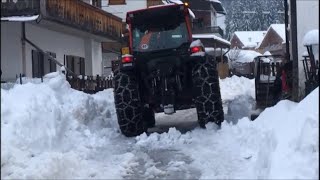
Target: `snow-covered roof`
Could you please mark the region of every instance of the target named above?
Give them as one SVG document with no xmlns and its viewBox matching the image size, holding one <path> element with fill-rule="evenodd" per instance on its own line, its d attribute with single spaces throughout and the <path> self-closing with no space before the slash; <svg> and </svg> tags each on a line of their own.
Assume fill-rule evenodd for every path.
<svg viewBox="0 0 320 180">
<path fill-rule="evenodd" d="M 205 52 L 209 54 L 209 55 L 218 56 L 224 55 L 227 51 L 228 53 L 228 50 L 223 48 L 224 49 L 219 48 L 207 47 L 205 47 Z"/>
<path fill-rule="evenodd" d="M 219 3 L 221 4 L 220 0 L 207 0 L 209 1 Z"/>
<path fill-rule="evenodd" d="M 283 41 L 286 41 L 285 28 L 285 24 L 271 24 L 268 30 L 268 32 L 271 27 L 280 37 L 281 37 Z"/>
<path fill-rule="evenodd" d="M 266 33 L 267 35 L 272 28 L 279 36 L 280 36 L 282 40 L 282 44 L 284 44 L 286 41 L 285 28 L 285 24 L 271 24 Z M 264 40 L 264 37 L 259 44 L 256 48 L 256 49 L 260 48 L 261 45 Z"/>
<path fill-rule="evenodd" d="M 303 39 L 303 44 L 304 46 L 311 45 L 319 45 L 319 30 L 317 29 L 309 31 L 308 31 L 305 35 Z"/>
<path fill-rule="evenodd" d="M 32 16 L 15 16 L 5 17 L 1 17 L 1 21 L 17 21 L 19 22 L 32 21 L 36 20 L 39 16 L 40 15 L 34 15 Z"/>
<path fill-rule="evenodd" d="M 165 4 L 170 4 L 171 3 L 178 4 L 182 4 L 184 3 L 180 0 L 169 0 L 170 3 L 169 3 L 165 0 L 163 0 L 161 1 Z"/>
<path fill-rule="evenodd" d="M 253 48 L 259 45 L 263 39 L 267 31 L 237 31 L 233 34 L 237 36 L 244 46 L 244 48 Z"/>
<path fill-rule="evenodd" d="M 196 39 L 196 38 L 203 39 L 213 39 L 228 45 L 231 45 L 230 42 L 222 38 L 212 34 L 193 34 L 192 37 Z"/>
</svg>

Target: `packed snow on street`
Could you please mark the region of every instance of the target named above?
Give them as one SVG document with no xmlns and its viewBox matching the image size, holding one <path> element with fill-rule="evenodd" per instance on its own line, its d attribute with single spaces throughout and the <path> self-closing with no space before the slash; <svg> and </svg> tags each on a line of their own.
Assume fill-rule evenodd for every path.
<svg viewBox="0 0 320 180">
<path fill-rule="evenodd" d="M 13 88 L 1 88 L 1 179 L 51 179 L 55 178 L 108 179 L 152 179 L 156 178 L 169 179 L 258 179 L 273 179 L 277 178 L 294 179 L 318 179 L 319 169 L 319 142 L 318 138 L 319 118 L 319 88 L 316 89 L 299 103 L 292 102 L 287 100 L 281 101 L 273 107 L 268 108 L 254 121 L 250 121 L 248 117 L 250 112 L 254 105 L 254 80 L 234 76 L 219 81 L 224 104 L 225 120 L 219 130 L 214 124 L 207 124 L 206 130 L 198 127 L 195 109 L 180 111 L 173 115 L 156 114 L 156 127 L 149 130 L 148 134 L 144 134 L 131 138 L 124 137 L 119 131 L 113 97 L 113 89 L 108 89 L 93 95 L 71 89 L 63 74 L 55 72 L 45 76 L 44 82 L 40 83 L 35 79 L 21 85 L 16 83 Z"/>
</svg>

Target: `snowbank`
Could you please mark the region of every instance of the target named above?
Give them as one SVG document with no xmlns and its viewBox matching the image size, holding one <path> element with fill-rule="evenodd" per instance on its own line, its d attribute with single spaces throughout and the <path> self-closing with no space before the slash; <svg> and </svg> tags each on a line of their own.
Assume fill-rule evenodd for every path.
<svg viewBox="0 0 320 180">
<path fill-rule="evenodd" d="M 294 179 L 318 179 L 319 142 L 318 137 L 319 115 L 319 87 L 298 104 L 288 101 L 281 101 L 275 106 L 267 109 L 253 122 L 246 118 L 242 119 L 235 125 L 224 122 L 218 131 L 214 124 L 209 123 L 206 130 L 198 128 L 183 134 L 174 128 L 164 133 L 143 134 L 135 138 L 126 138 L 119 133 L 115 112 L 112 88 L 93 95 L 89 95 L 72 89 L 61 73 L 54 73 L 47 76 L 42 84 L 28 83 L 21 85 L 17 84 L 12 88 L 8 90 L 1 89 L 1 178 L 6 179 L 101 179 L 148 179 L 159 178 L 184 179 L 188 178 L 197 179 L 249 179 L 273 179 L 277 178 Z M 254 81 L 241 77 L 234 76 L 220 81 L 222 97 L 223 101 L 235 99 L 242 95 L 249 95 L 254 97 Z M 190 113 L 185 113 L 178 118 L 185 119 L 190 118 Z"/>
<path fill-rule="evenodd" d="M 224 79 L 220 80 L 221 97 L 223 101 L 229 101 L 233 100 L 242 95 L 247 96 L 251 96 L 249 97 L 255 98 L 255 83 L 254 79 L 251 79 L 251 80 L 244 77 L 232 76 L 233 77 L 228 77 Z"/>
<path fill-rule="evenodd" d="M 27 83 L 22 85 L 16 84 L 12 89 L 8 90 L 1 89 L 1 160 L 1 178 L 25 179 L 77 178 L 75 177 L 86 178 L 92 177 L 101 178 L 106 177 L 115 178 L 120 176 L 117 172 L 118 166 L 126 157 L 124 156 L 118 157 L 112 148 L 107 148 L 105 154 L 111 153 L 109 161 L 102 161 L 86 160 L 99 148 L 111 146 L 110 140 L 118 135 L 116 122 L 110 120 L 115 118 L 115 113 L 113 102 L 112 90 L 107 90 L 91 96 L 75 90 L 71 89 L 64 76 L 58 73 L 53 73 L 52 78 L 45 78 L 42 84 Z M 116 159 L 120 159 L 119 163 Z"/>
<path fill-rule="evenodd" d="M 35 15 L 31 16 L 15 16 L 5 17 L 1 17 L 1 21 L 15 21 L 22 22 L 33 21 L 39 18 L 39 15 Z"/>
<path fill-rule="evenodd" d="M 251 50 L 239 50 L 239 53 L 235 60 L 235 62 L 242 63 L 248 63 L 253 62 L 255 57 L 260 56 L 261 56 L 261 54 L 255 51 Z M 230 52 L 231 54 L 235 52 Z M 230 50 L 233 51 L 237 51 L 235 50 Z"/>
<path fill-rule="evenodd" d="M 246 118 L 241 119 L 235 126 L 224 121 L 219 131 L 213 124 L 208 124 L 206 130 L 198 129 L 182 134 L 174 128 L 171 128 L 168 133 L 159 134 L 155 133 L 149 136 L 143 135 L 137 137 L 137 144 L 140 148 L 161 149 L 171 149 L 178 150 L 182 152 L 193 159 L 192 165 L 201 169 L 201 179 L 303 179 L 317 179 L 319 171 L 318 161 L 319 159 L 319 142 L 318 138 L 319 114 L 319 87 L 306 98 L 298 104 L 290 101 L 281 101 L 275 106 L 267 109 L 253 122 Z"/>
</svg>

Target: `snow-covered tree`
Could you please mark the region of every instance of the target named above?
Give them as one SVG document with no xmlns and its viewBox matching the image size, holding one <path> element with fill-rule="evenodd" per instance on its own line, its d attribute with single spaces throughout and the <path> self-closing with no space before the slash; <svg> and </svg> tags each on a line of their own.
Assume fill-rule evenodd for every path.
<svg viewBox="0 0 320 180">
<path fill-rule="evenodd" d="M 266 30 L 271 24 L 278 23 L 284 23 L 284 0 L 266 0 L 268 1 L 262 0 L 220 0 L 225 8 L 227 12 L 225 23 L 226 23 L 226 27 L 225 38 L 229 39 L 234 31 L 257 31 Z"/>
</svg>

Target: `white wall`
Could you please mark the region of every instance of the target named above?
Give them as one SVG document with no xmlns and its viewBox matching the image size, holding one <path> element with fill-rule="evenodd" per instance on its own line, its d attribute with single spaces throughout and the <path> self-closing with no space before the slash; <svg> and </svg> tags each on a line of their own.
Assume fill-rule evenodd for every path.
<svg viewBox="0 0 320 180">
<path fill-rule="evenodd" d="M 126 0 L 126 4 L 124 5 L 107 5 L 109 4 L 109 0 L 103 0 L 102 3 L 102 9 L 119 17 L 123 19 L 123 21 L 125 21 L 126 13 L 129 11 L 131 11 L 139 9 L 146 8 L 147 6 L 146 0 Z"/>
<path fill-rule="evenodd" d="M 217 21 L 216 14 L 217 16 L 216 11 L 215 9 L 214 9 L 212 5 L 210 5 L 211 7 L 211 26 L 216 26 L 217 25 Z"/>
<path fill-rule="evenodd" d="M 220 27 L 224 32 L 225 33 L 226 26 L 225 21 L 225 15 L 221 14 L 217 14 L 217 19 L 216 17 L 217 21 L 217 24 L 216 25 Z"/>
<path fill-rule="evenodd" d="M 92 44 L 92 53 L 93 51 L 92 56 L 93 54 L 92 59 L 92 73 L 93 71 L 92 75 L 97 75 L 97 74 L 101 75 L 102 73 L 102 49 L 101 42 L 99 42 L 92 40 L 93 41 Z"/>
<path fill-rule="evenodd" d="M 1 22 L 1 67 L 2 73 L 1 80 L 7 80 L 11 81 L 15 79 L 17 74 L 23 73 L 22 70 L 22 56 L 21 35 L 21 23 Z"/>
<path fill-rule="evenodd" d="M 85 67 L 87 75 L 101 75 L 102 52 L 101 43 L 89 38 L 87 42 L 84 37 L 76 36 L 46 29 L 37 25 L 26 23 L 26 37 L 35 44 L 45 51 L 56 53 L 56 59 L 63 64 L 64 62 L 64 55 L 71 55 L 85 58 Z M 22 64 L 21 28 L 21 22 L 1 22 L 1 68 L 3 73 L 1 79 L 6 80 L 15 80 L 16 74 L 23 73 Z M 26 76 L 32 77 L 32 51 L 33 47 L 26 42 Z"/>
<path fill-rule="evenodd" d="M 102 49 L 101 42 L 98 42 L 92 39 L 90 39 L 86 38 L 85 41 L 85 74 L 88 75 L 101 75 L 102 71 Z"/>
<path fill-rule="evenodd" d="M 84 39 L 80 37 L 73 36 L 58 32 L 50 30 L 34 25 L 30 24 L 26 24 L 26 37 L 45 51 L 49 51 L 55 53 L 56 53 L 56 59 L 63 64 L 64 62 L 64 55 L 70 55 L 82 57 L 85 57 L 84 44 Z M 27 72 L 27 76 L 32 77 L 32 49 L 35 49 L 31 45 L 27 44 L 26 52 Z"/>
<path fill-rule="evenodd" d="M 105 69 L 103 69 L 103 75 L 107 76 L 111 74 L 112 70 L 111 68 L 105 68 L 103 67 L 111 67 L 112 65 L 111 61 L 114 60 L 118 60 L 119 56 L 118 58 L 119 55 L 114 53 L 104 53 L 102 54 L 103 62 L 103 66 L 101 66 Z"/>
<path fill-rule="evenodd" d="M 304 35 L 309 31 L 315 29 L 319 29 L 319 0 L 297 0 L 297 35 L 299 66 L 299 78 L 300 94 L 303 95 L 304 93 L 304 87 L 305 77 L 303 69 L 303 65 L 301 61 L 299 61 L 303 59 L 302 55 L 304 51 L 307 51 L 306 47 L 304 47 L 302 43 Z"/>
</svg>

